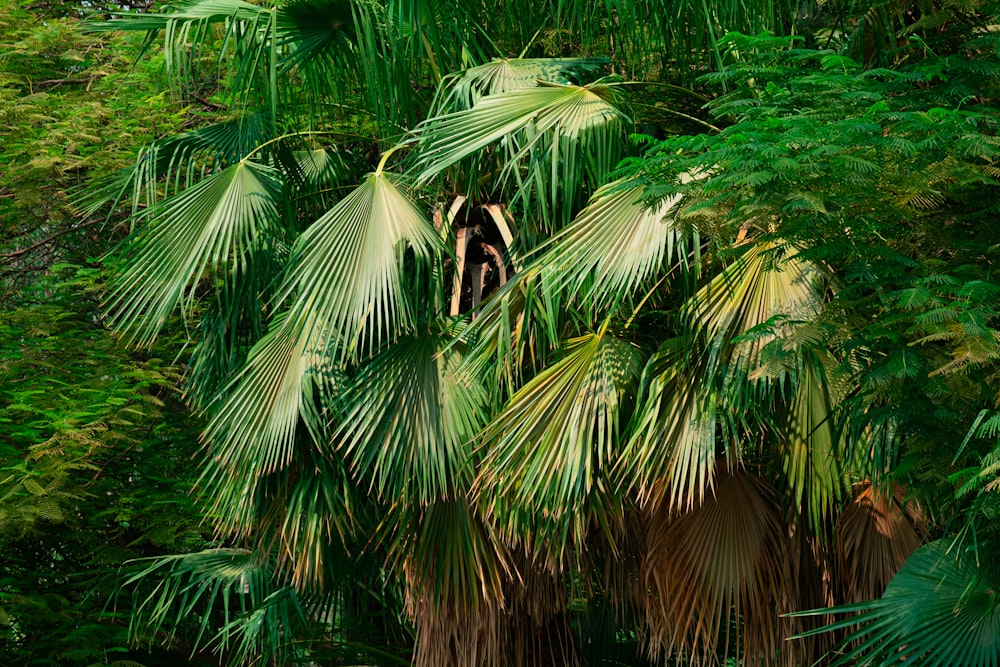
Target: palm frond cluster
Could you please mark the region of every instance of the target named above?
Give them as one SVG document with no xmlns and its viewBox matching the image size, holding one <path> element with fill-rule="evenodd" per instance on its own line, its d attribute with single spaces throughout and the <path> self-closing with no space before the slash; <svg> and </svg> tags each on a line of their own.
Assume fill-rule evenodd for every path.
<svg viewBox="0 0 1000 667">
<path fill-rule="evenodd" d="M 116 255 L 107 304 L 109 322 L 140 346 L 183 318 L 193 329 L 187 389 L 193 405 L 209 414 L 200 491 L 227 549 L 154 562 L 130 583 L 152 590 L 134 623 L 137 637 L 184 631 L 234 663 L 352 654 L 367 661 L 391 660 L 393 645 L 419 665 L 595 664 L 629 645 L 633 664 L 675 659 L 691 664 L 808 664 L 844 638 L 849 659 L 908 662 L 926 655 L 943 664 L 996 664 L 996 591 L 971 555 L 926 540 L 988 534 L 974 548 L 993 553 L 995 464 L 965 475 L 983 481 L 959 494 L 947 466 L 981 461 L 998 429 L 962 436 L 979 410 L 996 410 L 1000 348 L 996 302 L 996 136 L 997 35 L 985 2 L 949 6 L 952 46 L 894 48 L 861 64 L 849 56 L 866 37 L 847 30 L 854 7 L 823 2 L 829 21 L 809 34 L 818 50 L 775 37 L 728 33 L 790 30 L 800 3 L 760 3 L 759 14 L 718 3 L 473 3 L 298 0 L 266 7 L 233 0 L 189 0 L 156 13 L 116 16 L 91 28 L 163 33 L 170 71 L 181 93 L 223 108 L 221 121 L 153 144 L 133 167 L 106 180 L 91 202 L 132 200 L 134 230 Z M 649 92 L 659 86 L 710 99 L 680 86 L 711 70 L 699 85 L 715 97 L 695 120 L 715 132 L 629 142 L 628 133 L 657 123 Z M 946 639 L 971 626 L 981 635 L 976 650 L 939 653 Z M 930 5 L 894 39 L 935 37 Z M 609 613 L 617 629 L 598 651 L 599 623 Z M 921 608 L 938 579 L 952 597 Z M 928 624 L 908 630 L 904 604 Z M 842 604 L 818 617 L 784 615 Z M 837 610 L 863 611 L 860 617 L 832 621 Z M 391 610 L 409 618 L 410 639 Z M 942 618 L 957 608 L 965 625 Z"/>
</svg>

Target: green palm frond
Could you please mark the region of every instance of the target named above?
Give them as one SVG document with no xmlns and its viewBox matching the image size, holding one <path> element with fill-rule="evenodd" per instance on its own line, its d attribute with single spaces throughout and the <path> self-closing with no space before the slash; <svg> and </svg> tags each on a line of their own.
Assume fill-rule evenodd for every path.
<svg viewBox="0 0 1000 667">
<path fill-rule="evenodd" d="M 593 302 L 596 309 L 610 308 L 632 296 L 640 286 L 663 269 L 665 264 L 677 259 L 684 262 L 689 245 L 698 243 L 696 238 L 689 241 L 673 223 L 670 213 L 679 201 L 679 195 L 650 206 L 643 199 L 645 191 L 644 187 L 630 187 L 628 183 L 617 181 L 597 190 L 586 208 L 577 215 L 567 228 L 558 234 L 536 264 L 544 272 L 549 273 L 552 284 L 569 295 L 575 294 L 584 303 Z"/>
<path fill-rule="evenodd" d="M 439 499 L 451 498 L 467 489 L 471 481 L 470 457 L 472 440 L 483 426 L 487 396 L 475 378 L 458 372 L 459 357 L 455 348 L 443 349 L 446 342 L 441 331 L 426 331 L 400 338 L 388 349 L 364 365 L 336 404 L 342 413 L 331 438 L 352 462 L 354 473 L 363 482 L 369 482 L 383 500 L 423 505 Z"/>
<path fill-rule="evenodd" d="M 357 568 L 357 553 L 353 553 L 355 536 L 366 518 L 367 506 L 348 472 L 346 462 L 323 449 L 317 448 L 308 453 L 300 452 L 293 468 L 262 479 L 255 491 L 261 501 L 255 508 L 260 510 L 248 518 L 249 530 L 259 544 L 272 544 L 276 552 L 275 567 L 280 576 L 286 576 L 296 590 L 328 595 Z M 239 526 L 239 521 L 227 520 L 226 524 Z"/>
<path fill-rule="evenodd" d="M 354 14 L 354 3 L 349 0 L 291 0 L 278 7 L 275 33 L 278 46 L 285 54 L 279 62 L 283 76 L 308 71 L 320 61 L 326 66 L 352 66 L 356 57 L 358 37 Z"/>
<path fill-rule="evenodd" d="M 287 318 L 282 320 L 250 351 L 247 365 L 231 384 L 232 391 L 206 430 L 206 439 L 211 445 L 209 461 L 202 483 L 211 493 L 215 506 L 240 509 L 235 515 L 221 518 L 225 523 L 235 517 L 242 517 L 244 522 L 254 515 L 252 490 L 262 476 L 290 466 L 295 449 L 300 419 L 314 434 L 322 431 L 322 420 L 318 412 L 316 377 L 309 371 L 319 364 L 307 350 L 307 337 L 297 333 Z"/>
<path fill-rule="evenodd" d="M 320 414 L 320 393 L 336 379 L 333 369 L 362 352 L 368 354 L 413 328 L 403 271 L 404 255 L 411 252 L 419 262 L 429 260 L 429 251 L 441 243 L 430 224 L 383 171 L 373 174 L 309 228 L 297 243 L 277 302 L 292 301 L 289 311 L 274 321 L 270 332 L 251 350 L 245 370 L 230 384 L 230 392 L 205 433 L 211 446 L 209 471 L 204 479 L 216 506 L 238 507 L 252 518 L 253 491 L 262 475 L 286 468 L 292 461 L 298 439 L 307 435 L 317 442 L 325 441 L 325 419 Z"/>
<path fill-rule="evenodd" d="M 263 656 L 278 657 L 289 652 L 294 630 L 306 627 L 306 613 L 293 588 L 274 583 L 271 566 L 251 552 L 235 549 L 214 549 L 195 553 L 161 557 L 137 562 L 133 568 L 139 570 L 122 583 L 126 587 L 136 587 L 135 595 L 144 596 L 131 617 L 130 634 L 136 639 L 150 642 L 172 640 L 181 633 L 190 634 L 184 638 L 193 649 L 235 650 L 234 663 L 247 664 Z"/>
<path fill-rule="evenodd" d="M 727 437 L 718 442 L 717 433 L 726 417 L 720 414 L 718 394 L 709 373 L 707 355 L 690 356 L 695 340 L 687 337 L 667 340 L 649 360 L 643 373 L 642 390 L 631 428 L 631 435 L 617 462 L 619 473 L 625 484 L 637 489 L 641 498 L 647 502 L 659 493 L 667 493 L 676 507 L 691 507 L 704 500 L 706 493 L 714 490 L 714 473 L 720 444 L 725 450 L 726 458 L 731 460 L 739 454 L 730 447 Z M 666 489 L 662 488 L 662 480 L 667 480 Z"/>
<path fill-rule="evenodd" d="M 988 559 L 978 561 L 973 553 L 955 549 L 948 540 L 938 540 L 917 549 L 888 585 L 880 598 L 862 603 L 795 614 L 804 616 L 832 613 L 849 613 L 849 617 L 803 635 L 810 635 L 839 630 L 849 630 L 834 666 L 857 664 L 901 665 L 917 664 L 944 667 L 959 665 L 971 667 L 995 667 L 1000 661 L 1000 607 L 995 562 Z"/>
<path fill-rule="evenodd" d="M 823 274 L 813 262 L 803 259 L 795 247 L 768 241 L 752 244 L 746 252 L 698 292 L 688 305 L 688 312 L 694 326 L 704 331 L 709 340 L 721 335 L 738 336 L 766 324 L 777 316 L 783 316 L 794 321 L 808 321 L 814 319 L 821 309 Z M 768 338 L 756 338 L 745 354 L 755 357 Z"/>
<path fill-rule="evenodd" d="M 201 70 L 208 55 L 215 53 L 215 69 L 228 75 L 230 85 L 224 90 L 239 108 L 269 106 L 272 117 L 277 113 L 272 101 L 276 99 L 276 59 L 274 39 L 275 10 L 238 0 L 181 0 L 161 12 L 122 13 L 107 21 L 92 21 L 85 26 L 89 30 L 98 32 L 122 30 L 148 32 L 145 49 L 150 47 L 159 32 L 164 32 L 166 66 L 169 75 L 180 90 L 198 89 Z M 270 105 L 260 103 L 272 100 Z"/>
<path fill-rule="evenodd" d="M 472 344 L 462 360 L 465 372 L 481 378 L 496 398 L 516 391 L 524 374 L 543 367 L 551 355 L 563 342 L 562 328 L 564 313 L 561 307 L 561 295 L 557 290 L 547 289 L 546 274 L 534 267 L 530 266 L 516 274 L 485 303 L 475 319 L 464 329 L 462 339 Z"/>
<path fill-rule="evenodd" d="M 537 375 L 512 396 L 504 410 L 487 426 L 482 435 L 483 446 L 488 448 L 480 467 L 476 485 L 493 518 L 511 540 L 523 539 L 522 521 L 533 525 L 542 532 L 554 531 L 556 554 L 560 551 L 570 529 L 582 540 L 586 519 L 585 512 L 588 498 L 600 489 L 606 490 L 609 469 L 614 460 L 620 419 L 627 408 L 626 396 L 633 392 L 639 373 L 638 354 L 630 345 L 604 330 L 568 341 L 564 358 Z"/>
<path fill-rule="evenodd" d="M 597 83 L 586 86 L 546 84 L 534 88 L 521 89 L 483 97 L 473 108 L 429 119 L 415 130 L 419 150 L 416 166 L 418 180 L 425 182 L 466 158 L 496 144 L 504 157 L 499 180 L 514 185 L 514 201 L 520 201 L 526 211 L 536 209 L 543 228 L 551 226 L 558 213 L 566 223 L 586 197 L 585 184 L 595 189 L 602 184 L 621 156 L 621 137 L 627 119 L 615 105 L 616 85 Z"/>
<path fill-rule="evenodd" d="M 439 93 L 442 101 L 434 106 L 437 115 L 449 112 L 472 109 L 483 97 L 518 90 L 538 87 L 540 81 L 569 85 L 583 83 L 577 80 L 583 75 L 599 71 L 608 61 L 602 58 L 510 58 L 493 60 L 482 65 L 470 68 L 446 78 Z"/>
<path fill-rule="evenodd" d="M 227 167 L 246 157 L 257 147 L 273 138 L 273 127 L 265 114 L 249 113 L 235 118 L 209 124 L 178 134 L 159 139 L 142 148 L 133 164 L 90 183 L 74 197 L 74 202 L 82 211 L 82 215 L 92 215 L 107 205 L 131 199 L 133 217 L 140 213 L 140 206 L 151 207 L 161 200 L 196 184 L 205 174 Z"/>
<path fill-rule="evenodd" d="M 782 466 L 792 494 L 790 501 L 800 508 L 805 501 L 810 524 L 815 530 L 826 524 L 844 490 L 844 477 L 841 452 L 842 444 L 835 413 L 837 402 L 828 364 L 824 364 L 820 356 L 815 354 L 806 354 L 802 362 L 801 372 L 796 380 L 796 392 L 787 412 L 787 422 L 779 432 L 783 446 Z"/>
<path fill-rule="evenodd" d="M 814 319 L 822 308 L 821 273 L 811 262 L 802 259 L 796 250 L 768 241 L 751 246 L 745 253 L 702 288 L 683 306 L 692 334 L 665 342 L 648 364 L 631 437 L 619 463 L 628 483 L 639 489 L 640 495 L 647 498 L 662 477 L 668 480 L 666 491 L 677 504 L 689 506 L 700 501 L 711 487 L 716 455 L 725 455 L 730 462 L 741 459 L 742 448 L 737 425 L 751 413 L 766 410 L 765 385 L 751 379 L 751 373 L 759 368 L 762 350 L 781 333 L 789 333 L 786 326 L 773 327 L 776 321 Z M 719 406 L 723 402 L 727 405 L 726 419 L 720 419 Z"/>
<path fill-rule="evenodd" d="M 126 243 L 124 251 L 128 259 L 127 267 L 113 282 L 107 305 L 113 325 L 128 333 L 140 344 L 149 344 L 168 317 L 180 303 L 189 309 L 196 296 L 196 290 L 206 271 L 210 271 L 218 278 L 224 277 L 225 270 L 236 271 L 247 259 L 248 249 L 261 237 L 266 235 L 276 216 L 276 200 L 280 185 L 275 170 L 245 159 L 207 177 L 195 185 L 161 202 L 142 215 L 143 226 Z"/>
<path fill-rule="evenodd" d="M 433 252 L 444 252 L 442 242 L 430 222 L 396 185 L 387 173 L 380 171 L 370 175 L 346 197 L 307 229 L 296 243 L 287 276 L 280 291 L 280 300 L 293 300 L 288 321 L 294 322 L 316 348 L 329 353 L 339 361 L 372 351 L 405 331 L 413 330 L 412 306 L 407 303 L 403 259 L 406 252 L 413 252 L 418 262 L 429 263 Z"/>
</svg>

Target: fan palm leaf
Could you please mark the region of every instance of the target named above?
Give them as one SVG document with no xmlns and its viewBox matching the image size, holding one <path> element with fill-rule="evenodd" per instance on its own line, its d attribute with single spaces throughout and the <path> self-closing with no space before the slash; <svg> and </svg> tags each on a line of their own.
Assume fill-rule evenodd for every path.
<svg viewBox="0 0 1000 667">
<path fill-rule="evenodd" d="M 555 553 L 559 553 L 571 528 L 578 539 L 583 539 L 588 497 L 608 491 L 607 475 L 614 458 L 620 421 L 639 374 L 638 354 L 631 346 L 605 330 L 568 341 L 565 356 L 525 384 L 483 431 L 482 441 L 487 450 L 480 467 L 476 487 L 490 514 L 510 540 L 523 539 L 522 522 L 541 524 L 533 528 L 544 534 L 551 533 Z"/>
<path fill-rule="evenodd" d="M 198 77 L 207 50 L 218 48 L 217 65 L 230 79 L 226 88 L 231 100 L 243 109 L 253 96 L 250 106 L 262 106 L 269 109 L 273 120 L 277 112 L 272 100 L 277 100 L 274 42 L 272 38 L 275 24 L 275 10 L 238 0 L 183 0 L 170 6 L 164 12 L 119 13 L 110 21 L 94 21 L 87 24 L 87 29 L 94 31 L 116 31 L 120 30 L 148 32 L 145 48 L 149 48 L 159 31 L 164 33 L 166 66 L 173 83 L 181 90 L 197 89 Z M 221 68 L 223 61 L 229 66 Z"/>
<path fill-rule="evenodd" d="M 692 334 L 665 342 L 647 365 L 639 406 L 632 424 L 632 434 L 619 462 L 627 483 L 638 488 L 641 496 L 647 498 L 662 478 L 668 479 L 667 490 L 675 503 L 690 505 L 701 500 L 712 485 L 715 456 L 722 453 L 731 461 L 742 457 L 739 424 L 766 405 L 765 386 L 751 379 L 751 373 L 759 367 L 761 350 L 781 332 L 773 330 L 774 321 L 809 320 L 818 314 L 822 303 L 821 274 L 813 264 L 803 259 L 794 248 L 786 248 L 769 241 L 752 245 L 744 254 L 705 285 L 687 303 L 684 308 Z M 719 405 L 723 400 L 727 406 L 727 419 L 719 420 Z"/>
<path fill-rule="evenodd" d="M 779 433 L 782 443 L 782 465 L 791 493 L 790 501 L 797 507 L 805 505 L 811 526 L 815 529 L 827 524 L 844 489 L 841 455 L 841 437 L 837 427 L 835 413 L 837 402 L 833 384 L 830 380 L 829 364 L 824 364 L 821 355 L 806 352 L 801 364 L 801 371 L 796 380 L 796 392 L 787 411 L 787 417 Z"/>
<path fill-rule="evenodd" d="M 805 634 L 814 634 L 836 630 L 850 630 L 843 643 L 843 650 L 834 662 L 834 666 L 854 664 L 907 665 L 994 667 L 1000 662 L 1000 611 L 996 570 L 988 559 L 978 562 L 974 553 L 954 550 L 947 540 L 939 540 L 916 549 L 889 583 L 881 597 L 870 601 L 823 610 L 804 612 L 798 615 L 849 613 L 849 617 Z"/>
<path fill-rule="evenodd" d="M 396 340 L 392 346 L 366 364 L 347 387 L 336 405 L 341 410 L 332 438 L 348 458 L 357 477 L 370 482 L 380 498 L 386 501 L 420 505 L 453 497 L 467 489 L 471 481 L 471 442 L 485 422 L 487 396 L 474 377 L 458 373 L 459 355 L 454 348 L 444 349 L 445 339 L 440 331 L 425 331 Z"/>
<path fill-rule="evenodd" d="M 704 498 L 705 493 L 713 488 L 715 463 L 717 455 L 717 431 L 720 419 L 717 393 L 712 390 L 705 355 L 696 357 L 693 364 L 688 363 L 692 339 L 675 338 L 664 342 L 650 358 L 643 373 L 642 388 L 629 439 L 616 464 L 625 483 L 638 489 L 641 498 L 648 502 L 656 493 L 663 492 L 660 480 L 669 479 L 667 490 L 674 504 L 691 506 Z"/>
<path fill-rule="evenodd" d="M 296 243 L 288 273 L 279 292 L 279 299 L 293 299 L 288 320 L 297 323 L 308 335 L 311 345 L 330 353 L 338 360 L 352 358 L 359 353 L 369 354 L 380 345 L 413 326 L 412 309 L 407 301 L 402 256 L 411 250 L 419 262 L 431 262 L 433 251 L 444 252 L 441 240 L 426 217 L 395 184 L 387 173 L 379 171 L 370 175 L 346 197 L 307 229 Z"/>
<path fill-rule="evenodd" d="M 876 599 L 883 594 L 888 583 L 904 565 L 911 554 L 920 545 L 926 525 L 926 521 L 916 500 L 907 502 L 905 486 L 897 485 L 890 489 L 880 489 L 864 483 L 859 488 L 853 501 L 844 508 L 836 523 L 836 546 L 845 588 L 845 597 L 848 602 L 859 602 Z"/>
<path fill-rule="evenodd" d="M 525 210 L 538 209 L 543 227 L 550 226 L 558 213 L 561 223 L 568 222 L 585 194 L 583 187 L 586 183 L 595 188 L 602 184 L 620 157 L 622 132 L 627 119 L 615 104 L 616 86 L 598 82 L 587 86 L 563 85 L 552 83 L 486 96 L 470 109 L 434 117 L 419 126 L 415 132 L 419 150 L 415 168 L 418 181 L 425 182 L 466 158 L 498 143 L 503 153 L 502 181 L 514 183 L 514 199 L 521 201 Z"/>
<path fill-rule="evenodd" d="M 582 303 L 593 303 L 596 310 L 610 308 L 633 295 L 640 286 L 664 269 L 664 265 L 677 258 L 683 262 L 690 242 L 673 223 L 670 214 L 679 201 L 679 195 L 651 205 L 644 200 L 645 188 L 617 180 L 599 189 L 588 204 L 563 231 L 558 234 L 536 264 L 543 272 L 550 273 L 553 285 L 568 295 L 576 294 Z"/>
<path fill-rule="evenodd" d="M 123 587 L 135 587 L 136 595 L 143 597 L 130 619 L 132 636 L 154 638 L 164 631 L 172 640 L 180 627 L 192 628 L 191 650 L 208 649 L 231 652 L 234 664 L 248 664 L 261 656 L 278 657 L 289 653 L 292 632 L 307 625 L 306 612 L 293 588 L 273 582 L 271 566 L 252 552 L 236 549 L 214 549 L 198 552 L 138 561 L 132 565 L 133 572 L 123 583 Z"/>
<path fill-rule="evenodd" d="M 277 215 L 276 204 L 280 183 L 275 170 L 251 161 L 243 160 L 205 178 L 193 186 L 159 203 L 142 216 L 144 224 L 126 243 L 124 251 L 128 259 L 127 268 L 113 281 L 107 305 L 112 322 L 140 344 L 150 344 L 166 320 L 180 303 L 189 308 L 196 296 L 196 289 L 208 269 L 218 276 L 226 267 L 235 272 L 247 260 L 249 247 L 268 232 Z"/>
<path fill-rule="evenodd" d="M 402 266 L 405 253 L 413 252 L 418 261 L 429 259 L 429 251 L 441 243 L 429 222 L 383 172 L 373 174 L 309 228 L 297 241 L 278 301 L 291 300 L 289 311 L 273 322 L 271 331 L 251 350 L 246 367 L 230 385 L 229 394 L 205 432 L 211 446 L 208 470 L 203 480 L 217 507 L 241 508 L 234 516 L 253 517 L 254 490 L 261 476 L 286 468 L 293 461 L 299 437 L 307 436 L 317 443 L 325 440 L 325 420 L 320 413 L 320 392 L 335 379 L 334 369 L 363 350 L 368 353 L 413 328 Z"/>
<path fill-rule="evenodd" d="M 471 109 L 484 97 L 512 91 L 537 87 L 543 81 L 567 85 L 581 82 L 575 80 L 582 74 L 596 72 L 608 62 L 602 58 L 503 58 L 470 68 L 446 78 L 438 93 L 441 101 L 434 106 L 436 116 L 445 113 Z"/>
<path fill-rule="evenodd" d="M 649 596 L 646 605 L 649 652 L 654 655 L 682 650 L 693 664 L 715 664 L 727 656 L 716 654 L 720 647 L 736 645 L 736 657 L 744 664 L 767 664 L 773 660 L 781 638 L 777 609 L 789 593 L 789 575 L 785 568 L 784 525 L 772 491 L 762 479 L 743 470 L 730 470 L 720 461 L 713 494 L 688 511 L 676 511 L 665 494 L 650 516 L 643 570 Z"/>
</svg>

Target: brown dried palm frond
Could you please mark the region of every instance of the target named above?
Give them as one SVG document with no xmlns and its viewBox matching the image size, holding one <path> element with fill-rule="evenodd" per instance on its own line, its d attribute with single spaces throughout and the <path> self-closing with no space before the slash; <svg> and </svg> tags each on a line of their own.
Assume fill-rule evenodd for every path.
<svg viewBox="0 0 1000 667">
<path fill-rule="evenodd" d="M 810 525 L 806 512 L 800 512 L 798 519 L 790 522 L 788 530 L 787 557 L 791 585 L 788 590 L 791 597 L 782 607 L 798 611 L 831 607 L 838 603 L 836 596 L 839 579 L 836 569 L 836 559 L 831 539 L 822 539 L 805 528 Z M 824 634 L 790 640 L 782 647 L 780 664 L 786 667 L 798 667 L 802 665 L 813 665 L 832 649 L 837 638 L 832 632 Z M 832 614 L 822 616 L 783 618 L 785 636 L 790 637 L 822 626 L 834 620 Z M 826 525 L 827 532 L 832 531 L 832 522 Z"/>
<path fill-rule="evenodd" d="M 417 641 L 412 664 L 419 667 L 507 667 L 505 633 L 507 617 L 497 600 L 482 600 L 474 606 L 463 600 L 442 598 L 435 589 L 434 580 L 415 578 L 412 584 L 408 581 L 406 603 L 408 612 L 414 620 L 417 633 Z"/>
<path fill-rule="evenodd" d="M 649 594 L 646 602 L 647 646 L 651 656 L 681 652 L 691 665 L 713 665 L 734 656 L 744 664 L 773 664 L 783 636 L 779 619 L 780 606 L 789 599 L 789 577 L 784 558 L 786 533 L 773 491 L 764 480 L 744 470 L 731 470 L 721 461 L 717 463 L 715 491 L 688 512 L 671 509 L 670 493 L 665 490 L 650 514 L 643 572 Z"/>
<path fill-rule="evenodd" d="M 461 498 L 435 501 L 425 507 L 403 506 L 391 517 L 390 556 L 402 565 L 406 583 L 406 608 L 417 630 L 414 664 L 418 667 L 475 667 L 506 666 L 507 586 L 520 578 L 506 550 L 472 506 Z"/>
<path fill-rule="evenodd" d="M 867 482 L 856 486 L 855 498 L 843 511 L 836 524 L 836 548 L 844 585 L 844 602 L 851 603 L 872 600 L 880 597 L 889 582 L 902 567 L 912 552 L 920 545 L 927 523 L 919 504 L 905 497 L 907 487 L 900 485 L 886 489 L 877 489 Z"/>
<path fill-rule="evenodd" d="M 526 551 L 513 559 L 520 574 L 520 581 L 510 583 L 508 616 L 506 620 L 509 633 L 509 653 L 507 665 L 514 667 L 542 666 L 549 667 L 574 666 L 580 663 L 568 609 L 570 588 L 566 573 L 553 570 L 551 563 L 547 560 L 532 558 Z"/>
</svg>

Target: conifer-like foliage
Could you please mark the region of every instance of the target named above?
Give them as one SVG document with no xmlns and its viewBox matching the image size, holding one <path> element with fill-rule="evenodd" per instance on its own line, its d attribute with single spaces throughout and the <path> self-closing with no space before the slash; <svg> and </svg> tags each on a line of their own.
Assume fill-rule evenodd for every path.
<svg viewBox="0 0 1000 667">
<path fill-rule="evenodd" d="M 457 665 L 932 663 L 996 664 L 995 561 L 1000 336 L 997 252 L 999 11 L 989 2 L 897 3 L 759 3 L 621 2 L 499 3 L 186 0 L 150 12 L 107 11 L 86 25 L 91 32 L 143 34 L 142 52 L 162 55 L 172 94 L 202 110 L 184 128 L 148 143 L 129 165 L 95 179 L 75 200 L 82 216 L 128 216 L 128 234 L 103 259 L 103 302 L 90 327 L 108 326 L 135 355 L 178 346 L 189 421 L 204 418 L 195 492 L 216 540 L 134 562 L 118 577 L 131 641 L 227 665 L 295 663 Z M 5 482 L 23 525 L 58 520 L 30 480 Z M 86 485 L 42 485 L 64 506 L 86 492 Z M 66 477 L 79 462 L 67 455 L 52 463 Z M 16 645 L 23 646 L 22 625 L 8 624 Z M 969 631 L 979 638 L 972 648 L 957 649 Z"/>
</svg>

